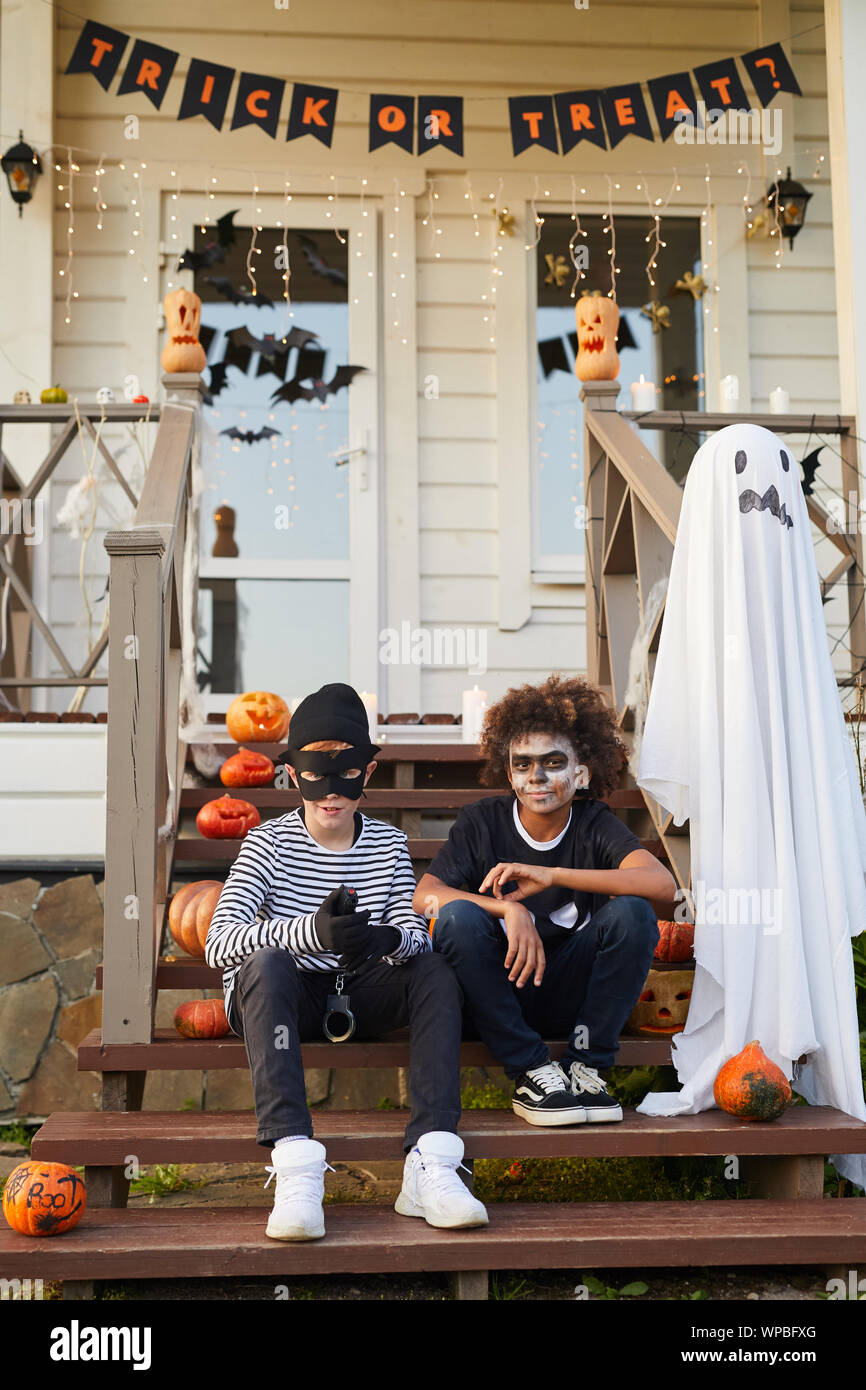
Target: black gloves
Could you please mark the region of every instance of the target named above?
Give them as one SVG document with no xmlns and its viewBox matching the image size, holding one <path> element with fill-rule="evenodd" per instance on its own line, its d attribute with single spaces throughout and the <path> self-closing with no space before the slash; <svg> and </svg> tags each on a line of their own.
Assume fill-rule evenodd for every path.
<svg viewBox="0 0 866 1390">
<path fill-rule="evenodd" d="M 323 950 L 339 956 L 341 969 L 354 969 L 368 959 L 379 959 L 397 947 L 400 940 L 400 932 L 396 927 L 371 926 L 369 909 L 340 914 L 337 910 L 339 896 L 344 890 L 336 888 L 326 898 L 315 914 L 314 921 L 315 934 Z"/>
</svg>

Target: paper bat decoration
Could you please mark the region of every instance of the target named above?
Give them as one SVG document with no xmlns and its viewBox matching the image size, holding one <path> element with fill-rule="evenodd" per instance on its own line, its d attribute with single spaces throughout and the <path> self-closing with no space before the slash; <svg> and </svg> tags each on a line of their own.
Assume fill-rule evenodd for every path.
<svg viewBox="0 0 866 1390">
<path fill-rule="evenodd" d="M 299 399 L 309 400 L 318 399 L 324 403 L 328 396 L 337 392 L 343 387 L 350 385 L 355 375 L 368 370 L 368 368 L 346 364 L 338 367 L 332 379 L 327 383 L 321 380 L 314 381 L 310 386 L 304 385 L 297 377 L 286 383 L 274 393 L 271 399 L 272 404 L 278 401 L 285 401 L 292 404 Z"/>
<path fill-rule="evenodd" d="M 236 427 L 232 427 L 219 432 L 242 443 L 252 444 L 263 439 L 279 436 L 280 432 L 269 427 L 263 427 L 257 431 L 243 430 Z"/>
<path fill-rule="evenodd" d="M 347 275 L 345 271 L 328 265 L 326 261 L 322 258 L 314 241 L 303 234 L 299 234 L 302 252 L 304 256 L 314 273 L 336 284 L 347 285 Z"/>
<path fill-rule="evenodd" d="M 206 282 L 212 284 L 219 294 L 232 303 L 238 304 L 242 303 L 262 307 L 272 307 L 273 301 L 268 297 L 260 292 L 255 295 L 247 291 L 234 289 L 228 277 L 216 276 L 205 276 Z"/>
<path fill-rule="evenodd" d="M 234 346 L 247 347 L 273 362 L 278 356 L 285 356 L 292 347 L 303 349 L 310 340 L 318 341 L 316 334 L 299 328 L 293 328 L 285 338 L 278 338 L 272 334 L 266 334 L 259 338 L 252 334 L 244 325 L 229 331 L 228 336 Z"/>
<path fill-rule="evenodd" d="M 207 243 L 203 252 L 198 253 L 188 249 L 184 251 L 178 263 L 178 269 L 190 269 L 197 271 L 202 268 L 224 260 L 227 252 L 235 243 L 237 235 L 231 221 L 240 209 L 234 209 L 219 219 L 215 225 L 216 239 Z"/>
<path fill-rule="evenodd" d="M 204 395 L 204 403 L 212 407 L 214 398 L 220 395 L 227 385 L 227 373 L 229 364 L 224 361 L 210 365 L 210 379 Z"/>
<path fill-rule="evenodd" d="M 812 485 L 815 479 L 816 471 L 820 463 L 819 455 L 824 445 L 819 445 L 800 461 L 803 471 L 802 488 L 804 495 L 812 495 Z"/>
</svg>

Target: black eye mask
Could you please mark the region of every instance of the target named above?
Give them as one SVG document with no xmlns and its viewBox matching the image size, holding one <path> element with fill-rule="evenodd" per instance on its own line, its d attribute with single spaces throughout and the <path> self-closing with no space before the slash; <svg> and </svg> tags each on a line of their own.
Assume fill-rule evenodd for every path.
<svg viewBox="0 0 866 1390">
<path fill-rule="evenodd" d="M 354 747 L 333 752 L 318 750 L 287 750 L 275 762 L 291 764 L 298 775 L 299 788 L 305 800 L 315 801 L 320 800 L 331 794 L 338 794 L 352 800 L 359 800 L 363 792 L 366 767 L 369 757 L 368 750 Z M 361 771 L 357 777 L 348 778 L 339 775 L 348 769 L 360 767 Z M 318 774 L 318 780 L 310 781 L 302 776 L 305 771 Z"/>
</svg>

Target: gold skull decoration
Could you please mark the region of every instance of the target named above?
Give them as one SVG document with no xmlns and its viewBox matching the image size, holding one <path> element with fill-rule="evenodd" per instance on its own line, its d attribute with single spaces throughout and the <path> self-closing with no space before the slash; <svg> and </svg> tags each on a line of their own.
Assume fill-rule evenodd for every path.
<svg viewBox="0 0 866 1390">
<path fill-rule="evenodd" d="M 650 970 L 642 992 L 627 1022 L 628 1031 L 644 1036 L 653 1037 L 671 1036 L 683 1030 L 687 1017 L 695 973 L 690 970 Z"/>
<path fill-rule="evenodd" d="M 206 354 L 199 340 L 199 333 L 201 321 L 201 301 L 198 295 L 182 288 L 165 295 L 164 306 L 169 337 L 162 351 L 161 364 L 166 373 L 192 372 L 197 373 L 202 371 L 206 364 Z"/>
</svg>

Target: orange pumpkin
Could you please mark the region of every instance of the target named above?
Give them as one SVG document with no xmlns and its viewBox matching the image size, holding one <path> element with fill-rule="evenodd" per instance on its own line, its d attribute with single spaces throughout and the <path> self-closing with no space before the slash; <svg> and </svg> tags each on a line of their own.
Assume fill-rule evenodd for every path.
<svg viewBox="0 0 866 1390">
<path fill-rule="evenodd" d="M 166 295 L 163 301 L 169 337 L 163 348 L 160 360 L 165 373 L 201 372 L 206 364 L 206 354 L 199 340 L 201 317 L 201 301 L 199 295 L 185 289 L 179 289 Z"/>
<path fill-rule="evenodd" d="M 8 1178 L 3 1194 L 3 1213 L 10 1227 L 19 1233 L 30 1236 L 55 1236 L 69 1230 L 79 1222 L 86 1209 L 87 1202 L 84 1178 L 73 1168 L 62 1163 L 27 1161 L 15 1168 Z"/>
<path fill-rule="evenodd" d="M 249 830 L 260 824 L 260 816 L 257 808 L 247 801 L 224 795 L 205 804 L 197 814 L 196 825 L 201 835 L 210 839 L 243 837 Z"/>
<path fill-rule="evenodd" d="M 683 1031 L 687 1018 L 694 978 L 692 970 L 677 971 L 657 970 L 651 969 L 643 989 L 627 1022 L 628 1030 L 643 1036 L 664 1037 Z"/>
<path fill-rule="evenodd" d="M 174 1026 L 181 1035 L 192 1038 L 219 1038 L 227 1035 L 230 1031 L 222 999 L 199 999 L 184 1002 L 176 1008 L 174 1015 Z"/>
<path fill-rule="evenodd" d="M 758 1040 L 753 1040 L 739 1053 L 727 1061 L 718 1072 L 713 1089 L 714 1098 L 720 1109 L 740 1119 L 748 1121 L 768 1121 L 778 1118 L 792 1099 L 791 1087 L 783 1072 L 764 1052 Z"/>
<path fill-rule="evenodd" d="M 230 737 L 239 744 L 260 741 L 278 742 L 284 739 L 289 727 L 290 715 L 288 706 L 282 698 L 270 692 L 255 691 L 244 693 L 231 702 L 226 715 L 226 724 Z"/>
<path fill-rule="evenodd" d="M 220 768 L 219 775 L 221 782 L 227 787 L 246 786 L 260 786 L 270 784 L 274 776 L 274 764 L 267 756 L 241 747 L 238 752 L 226 760 Z"/>
<path fill-rule="evenodd" d="M 693 955 L 694 933 L 694 925 L 688 922 L 666 921 L 658 920 L 660 938 L 654 954 L 656 960 L 672 962 L 681 962 L 691 959 Z"/>
<path fill-rule="evenodd" d="M 223 886 L 219 880 L 203 880 L 184 885 L 172 898 L 169 909 L 169 926 L 176 941 L 189 955 L 204 958 L 207 932 Z"/>
<path fill-rule="evenodd" d="M 619 373 L 619 358 L 616 348 L 619 320 L 618 306 L 613 299 L 602 295 L 600 291 L 595 291 L 580 298 L 575 305 L 578 346 L 575 369 L 578 379 L 582 381 L 615 380 Z"/>
</svg>

